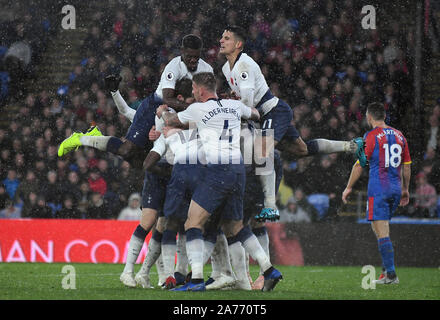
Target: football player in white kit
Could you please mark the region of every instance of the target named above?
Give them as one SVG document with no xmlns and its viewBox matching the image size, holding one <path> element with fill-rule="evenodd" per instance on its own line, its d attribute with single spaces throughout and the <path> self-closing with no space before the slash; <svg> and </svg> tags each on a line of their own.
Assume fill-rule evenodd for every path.
<svg viewBox="0 0 440 320">
<path fill-rule="evenodd" d="M 203 45 L 202 40 L 196 35 L 190 34 L 183 37 L 181 48 L 181 55 L 171 60 L 164 69 L 157 90 L 143 101 L 137 110 L 129 108 L 122 97 L 118 89 L 120 77 L 110 76 L 106 78 L 106 84 L 120 112 L 129 119 L 132 123 L 124 140 L 116 137 L 103 136 L 96 127 L 88 134 L 76 132 L 62 142 L 58 151 L 58 156 L 63 156 L 81 146 L 87 146 L 114 153 L 122 157 L 135 167 L 141 167 L 146 155 L 153 145 L 148 136 L 150 130 L 154 124 L 156 109 L 165 102 L 176 110 L 181 110 L 190 104 L 186 101 L 177 99 L 176 84 L 181 79 L 192 79 L 192 75 L 202 72 L 212 72 L 212 67 L 200 58 Z M 167 181 L 162 177 L 146 172 L 144 180 L 144 187 L 142 193 L 142 214 L 140 223 L 134 232 L 130 240 L 126 264 L 120 278 L 123 284 L 130 287 L 136 287 L 134 276 L 134 266 L 145 239 L 156 221 L 158 212 L 162 209 Z M 156 234 L 151 245 L 156 243 L 160 246 L 160 234 Z"/>
<path fill-rule="evenodd" d="M 260 123 L 263 135 L 270 134 L 270 130 L 273 129 L 273 139 L 262 139 L 263 149 L 257 163 L 261 163 L 262 160 L 271 161 L 270 154 L 274 147 L 282 148 L 288 152 L 298 157 L 339 152 L 359 153 L 363 151 L 363 142 L 361 138 L 351 141 L 334 141 L 323 139 L 316 139 L 306 142 L 302 140 L 298 132 L 291 123 L 293 116 L 292 108 L 288 104 L 272 94 L 258 64 L 242 50 L 246 39 L 244 29 L 238 26 L 228 26 L 224 31 L 220 40 L 220 53 L 228 59 L 221 69 L 232 91 L 247 106 L 255 107 L 261 114 Z M 279 212 L 276 205 L 275 183 L 276 177 L 273 168 L 269 173 L 260 175 L 262 185 L 265 196 L 263 211 L 254 218 L 260 220 L 273 220 L 279 218 Z"/>
<path fill-rule="evenodd" d="M 202 177 L 203 172 L 200 168 L 206 161 L 202 145 L 196 128 L 184 130 L 178 128 L 164 127 L 163 119 L 156 119 L 156 130 L 162 133 L 155 142 L 144 163 L 144 168 L 148 170 L 163 157 L 167 157 L 167 161 L 173 162 L 173 170 L 167 188 L 163 212 L 165 217 L 160 217 L 157 222 L 165 220 L 165 226 L 162 239 L 162 255 L 165 279 L 164 288 L 171 289 L 178 285 L 175 278 L 174 265 L 175 254 L 177 249 L 176 236 L 179 231 L 179 237 L 184 237 L 183 226 L 186 219 L 192 195 Z M 212 255 L 218 261 L 226 261 L 225 266 L 221 266 L 221 273 L 212 276 L 211 281 L 207 285 L 207 289 L 217 289 L 234 285 L 236 281 L 230 264 L 226 238 L 223 233 L 218 232 L 217 221 L 211 219 L 205 229 L 204 236 L 205 243 L 204 264 Z"/>
<path fill-rule="evenodd" d="M 245 182 L 245 172 L 243 160 L 240 148 L 240 138 L 241 118 L 255 120 L 259 120 L 259 115 L 256 109 L 245 105 L 239 101 L 218 99 L 216 92 L 216 80 L 213 73 L 199 73 L 193 77 L 193 95 L 197 102 L 189 106 L 185 111 L 174 114 L 167 112 L 163 109 L 158 108 L 158 116 L 163 117 L 165 122 L 168 126 L 185 127 L 191 122 L 196 124 L 206 157 L 207 165 L 202 168 L 203 176 L 192 197 L 187 219 L 185 225 L 187 254 L 192 271 L 192 277 L 190 282 L 179 288 L 172 290 L 179 291 L 205 291 L 205 285 L 203 275 L 204 254 L 203 229 L 206 222 L 217 209 L 221 208 L 222 228 L 228 240 L 229 250 L 234 271 L 239 281 L 247 281 L 247 288 L 250 289 L 250 284 L 246 274 L 245 255 L 245 249 L 256 260 L 264 271 L 265 281 L 263 291 L 271 291 L 282 277 L 281 273 L 272 266 L 268 257 L 255 236 L 248 227 L 243 227 L 243 201 Z"/>
</svg>

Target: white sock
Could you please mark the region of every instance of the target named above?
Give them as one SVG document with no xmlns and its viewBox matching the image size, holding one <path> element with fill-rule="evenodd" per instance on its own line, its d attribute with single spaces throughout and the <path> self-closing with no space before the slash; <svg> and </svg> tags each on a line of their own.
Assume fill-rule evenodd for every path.
<svg viewBox="0 0 440 320">
<path fill-rule="evenodd" d="M 216 279 L 221 275 L 222 259 L 221 255 L 219 255 L 219 250 L 217 249 L 217 245 L 216 245 L 212 253 L 211 257 L 211 261 L 212 271 L 210 277 L 214 279 Z"/>
<path fill-rule="evenodd" d="M 269 257 L 268 257 L 258 241 L 255 235 L 253 234 L 243 242 L 243 246 L 253 259 L 257 261 L 261 269 L 265 271 L 272 266 Z"/>
<path fill-rule="evenodd" d="M 150 273 L 151 268 L 155 263 L 159 257 L 161 253 L 161 242 L 156 241 L 154 238 L 151 238 L 148 246 L 148 250 L 146 255 L 142 266 L 139 272 L 141 273 L 148 274 Z"/>
<path fill-rule="evenodd" d="M 272 170 L 272 172 L 266 175 L 259 175 L 259 176 L 264 194 L 264 207 L 276 209 L 277 208 L 276 203 L 276 174 L 274 170 Z"/>
<path fill-rule="evenodd" d="M 111 137 L 109 136 L 81 136 L 80 138 L 80 142 L 81 142 L 83 146 L 87 146 L 95 148 L 102 151 L 107 151 L 107 144 Z"/>
<path fill-rule="evenodd" d="M 163 263 L 163 269 L 165 277 L 167 278 L 170 276 L 174 276 L 175 258 L 176 251 L 177 249 L 177 245 L 175 244 L 162 244 L 161 248 L 162 252 L 161 254 Z"/>
<path fill-rule="evenodd" d="M 223 233 L 222 233 L 217 236 L 217 240 L 216 247 L 218 248 L 219 252 L 221 271 L 224 274 L 230 276 L 234 276 L 233 273 L 229 254 L 228 245 L 226 237 Z"/>
<path fill-rule="evenodd" d="M 165 273 L 163 259 L 162 253 L 161 252 L 159 256 L 156 260 L 156 263 L 155 263 L 159 279 L 158 284 L 160 286 L 164 283 L 167 277 Z"/>
<path fill-rule="evenodd" d="M 315 139 L 315 140 L 318 144 L 318 149 L 319 154 L 328 154 L 333 153 L 346 152 L 350 151 L 350 141 L 338 141 L 323 139 Z"/>
<path fill-rule="evenodd" d="M 192 274 L 192 279 L 203 279 L 203 273 L 204 243 L 203 239 L 195 239 L 186 242 L 186 249 L 189 262 L 191 266 Z"/>
<path fill-rule="evenodd" d="M 245 251 L 242 245 L 241 246 L 241 242 L 238 241 L 228 246 L 230 257 L 231 264 L 233 268 L 235 274 L 237 278 L 237 280 L 242 281 L 249 281 L 247 276 L 245 258 Z"/>
<path fill-rule="evenodd" d="M 203 260 L 203 264 L 206 264 L 209 259 L 213 253 L 215 245 L 216 244 L 209 241 L 204 241 L 204 245 Z"/>
<path fill-rule="evenodd" d="M 130 240 L 127 255 L 126 264 L 125 264 L 123 272 L 127 272 L 129 273 L 134 272 L 134 266 L 141 250 L 144 242 L 144 239 L 142 239 L 134 235 L 133 234 Z"/>
<path fill-rule="evenodd" d="M 268 233 L 266 232 L 262 235 L 256 236 L 258 241 L 263 249 L 267 257 L 270 257 L 269 246 L 269 240 Z M 263 274 L 263 271 L 260 267 L 260 274 Z"/>
<path fill-rule="evenodd" d="M 177 261 L 175 269 L 175 271 L 180 273 L 185 276 L 187 275 L 188 271 L 188 259 L 186 251 L 186 237 L 184 233 L 179 233 L 179 235 L 177 239 Z"/>
</svg>

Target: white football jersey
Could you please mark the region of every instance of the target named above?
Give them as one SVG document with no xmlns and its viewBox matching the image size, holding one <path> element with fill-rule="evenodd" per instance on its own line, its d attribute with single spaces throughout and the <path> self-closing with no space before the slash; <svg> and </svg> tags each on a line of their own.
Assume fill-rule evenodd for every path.
<svg viewBox="0 0 440 320">
<path fill-rule="evenodd" d="M 159 154 L 162 158 L 165 156 L 170 163 L 177 164 L 195 164 L 199 163 L 204 164 L 206 161 L 201 141 L 198 135 L 197 129 L 182 130 L 180 129 L 174 129 L 166 138 L 163 133 L 155 142 L 152 150 Z"/>
<path fill-rule="evenodd" d="M 241 53 L 237 58 L 237 59 L 231 71 L 228 60 L 222 67 L 222 71 L 230 87 L 238 96 L 242 97 L 242 91 L 245 89 L 253 89 L 254 93 L 252 105 L 248 105 L 251 107 L 257 107 L 258 104 L 269 89 L 269 88 L 258 64 L 250 57 L 245 53 Z M 268 113 L 278 102 L 278 98 L 274 96 L 257 109 L 264 114 Z"/>
<path fill-rule="evenodd" d="M 209 72 L 213 73 L 213 68 L 207 63 L 203 60 L 199 59 L 198 65 L 196 71 L 190 72 L 180 56 L 177 56 L 170 61 L 166 66 L 162 72 L 160 81 L 156 91 L 156 95 L 163 99 L 163 95 L 162 90 L 166 88 L 175 89 L 176 83 L 178 81 L 185 78 L 192 80 L 193 75 L 203 72 Z"/>
<path fill-rule="evenodd" d="M 212 164 L 238 164 L 242 163 L 242 156 L 240 150 L 240 138 L 241 118 L 248 119 L 251 117 L 252 109 L 237 100 L 221 99 L 210 99 L 203 103 L 193 103 L 184 111 L 177 114 L 180 121 L 184 124 L 195 123 L 198 130 L 205 154 L 207 163 Z"/>
</svg>

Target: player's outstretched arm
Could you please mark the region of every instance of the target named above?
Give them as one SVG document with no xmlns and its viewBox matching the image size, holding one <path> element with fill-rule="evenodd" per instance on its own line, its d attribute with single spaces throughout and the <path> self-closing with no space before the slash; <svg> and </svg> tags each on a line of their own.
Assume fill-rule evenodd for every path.
<svg viewBox="0 0 440 320">
<path fill-rule="evenodd" d="M 351 194 L 353 187 L 355 184 L 359 179 L 362 173 L 363 168 L 360 165 L 358 161 L 353 165 L 353 166 L 347 185 L 344 191 L 343 190 L 342 199 L 343 203 L 346 204 L 348 196 Z"/>
<path fill-rule="evenodd" d="M 411 173 L 411 165 L 409 164 L 403 164 L 403 167 L 401 171 L 401 179 L 402 189 L 401 200 L 399 205 L 402 206 L 406 206 L 409 202 L 409 185 Z"/>
<path fill-rule="evenodd" d="M 131 109 L 123 98 L 118 89 L 120 81 L 122 80 L 122 77 L 118 75 L 110 75 L 104 78 L 104 80 L 106 89 L 110 91 L 113 99 L 120 113 L 126 117 L 132 122 L 135 114 L 137 110 Z"/>
</svg>

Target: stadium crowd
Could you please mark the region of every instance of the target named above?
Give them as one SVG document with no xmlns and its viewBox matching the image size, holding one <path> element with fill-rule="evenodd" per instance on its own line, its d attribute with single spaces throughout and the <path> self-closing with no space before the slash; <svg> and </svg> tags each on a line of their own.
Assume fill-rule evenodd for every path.
<svg viewBox="0 0 440 320">
<path fill-rule="evenodd" d="M 5 131 L 0 129 L 0 182 L 0 217 L 79 218 L 117 218 L 131 195 L 141 191 L 143 173 L 131 168 L 129 163 L 111 154 L 85 148 L 60 159 L 57 155 L 58 144 L 74 131 L 85 131 L 91 125 L 97 125 L 104 135 L 123 137 L 130 124 L 128 120 L 118 113 L 109 93 L 104 90 L 103 79 L 110 74 L 122 74 L 120 91 L 132 108 L 136 109 L 142 100 L 155 90 L 162 70 L 168 61 L 179 53 L 180 40 L 184 34 L 193 33 L 202 37 L 205 47 L 203 59 L 213 66 L 224 94 L 227 90 L 220 69 L 224 61 L 218 55 L 218 41 L 226 23 L 244 26 L 249 34 L 244 50 L 258 62 L 273 93 L 294 107 L 294 123 L 304 140 L 320 137 L 337 140 L 347 140 L 363 135 L 366 130 L 365 109 L 369 102 L 378 101 L 384 103 L 387 110 L 387 124 L 400 128 L 406 109 L 412 102 L 412 81 L 414 34 L 411 29 L 405 29 L 398 19 L 393 19 L 387 26 L 373 30 L 362 30 L 360 8 L 353 0 L 297 1 L 225 1 L 216 6 L 214 0 L 201 1 L 182 1 L 171 7 L 160 1 L 150 1 L 149 10 L 143 10 L 144 2 L 138 1 L 112 2 L 93 14 L 81 51 L 82 61 L 72 71 L 64 86 L 54 95 L 49 89 L 27 94 L 20 112 Z M 284 156 L 284 178 L 278 204 L 285 214 L 285 221 L 313 221 L 336 218 L 341 204 L 341 195 L 354 160 L 351 155 L 333 154 L 328 156 L 303 158 L 297 161 Z M 434 184 L 434 192 L 440 193 L 438 156 L 440 104 L 432 110 L 430 138 L 422 168 L 428 184 Z M 324 214 L 305 200 L 312 194 L 324 194 L 329 202 Z M 428 192 L 417 182 L 417 191 Z M 426 216 L 419 209 L 411 214 Z"/>
</svg>

